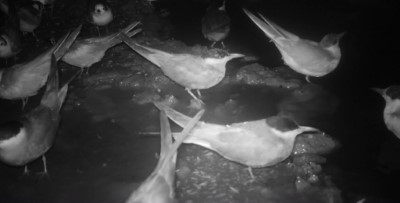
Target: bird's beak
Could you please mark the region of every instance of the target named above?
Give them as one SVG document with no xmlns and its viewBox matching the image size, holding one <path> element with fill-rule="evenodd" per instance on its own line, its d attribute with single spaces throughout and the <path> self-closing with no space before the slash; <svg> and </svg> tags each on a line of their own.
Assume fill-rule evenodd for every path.
<svg viewBox="0 0 400 203">
<path fill-rule="evenodd" d="M 347 32 L 343 32 L 339 34 L 338 35 L 338 40 L 340 40 L 346 33 Z"/>
<path fill-rule="evenodd" d="M 303 132 L 311 132 L 309 131 L 314 132 L 322 132 L 322 131 L 316 128 L 312 127 L 304 126 L 300 126 L 301 127 L 299 129 Z"/>
<path fill-rule="evenodd" d="M 378 88 L 371 88 L 371 90 L 372 90 L 380 94 L 380 95 L 384 95 L 384 89 Z"/>
<path fill-rule="evenodd" d="M 229 55 L 230 60 L 231 59 L 245 57 L 245 55 L 238 53 L 233 53 Z"/>
</svg>

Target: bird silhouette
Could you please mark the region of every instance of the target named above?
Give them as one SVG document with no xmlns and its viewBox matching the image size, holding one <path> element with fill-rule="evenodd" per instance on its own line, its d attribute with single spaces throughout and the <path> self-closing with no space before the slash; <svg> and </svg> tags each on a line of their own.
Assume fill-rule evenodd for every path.
<svg viewBox="0 0 400 203">
<path fill-rule="evenodd" d="M 261 19 L 257 17 L 247 10 L 243 9 L 246 14 L 271 40 L 276 46 L 280 52 L 285 63 L 287 65 L 293 70 L 306 76 L 307 81 L 309 81 L 309 76 L 320 77 L 325 75 L 335 70 L 339 63 L 341 58 L 341 53 L 339 45 L 339 41 L 344 34 L 345 33 L 335 34 L 327 34 L 319 43 L 301 38 L 296 35 L 285 30 L 263 16 L 260 13 Z"/>
<path fill-rule="evenodd" d="M 140 22 L 133 22 L 121 31 L 115 33 L 108 36 L 102 37 L 84 39 L 76 40 L 67 52 L 62 58 L 63 61 L 71 65 L 76 66 L 81 68 L 82 72 L 85 68 L 89 68 L 91 66 L 95 63 L 100 61 L 104 56 L 106 51 L 111 47 L 122 42 L 122 40 L 117 37 L 120 33 L 126 33 L 130 38 L 142 30 L 138 29 L 133 31 L 130 31 L 137 26 Z"/>
<path fill-rule="evenodd" d="M 384 99 L 386 104 L 383 113 L 384 121 L 387 127 L 396 137 L 400 139 L 400 86 L 396 85 L 395 85 L 384 88 L 386 89 L 372 88 L 372 89 L 381 95 Z"/>
<path fill-rule="evenodd" d="M 51 57 L 53 53 L 58 61 L 62 56 L 63 56 L 75 39 L 80 32 L 81 26 L 78 26 L 71 34 L 67 34 L 62 38 L 49 50 L 43 53 L 34 59 L 28 62 L 23 63 L 14 65 L 6 69 L 0 69 L 0 98 L 8 99 L 12 100 L 19 99 L 25 99 L 31 96 L 36 95 L 38 91 L 41 87 L 45 85 L 51 66 Z"/>
<path fill-rule="evenodd" d="M 124 34 L 121 34 L 121 39 L 136 52 L 160 68 L 164 74 L 181 86 L 185 87 L 185 89 L 195 100 L 203 102 L 190 91 L 193 89 L 197 90 L 202 89 L 207 89 L 216 85 L 224 78 L 226 69 L 225 66 L 228 61 L 234 58 L 245 57 L 241 54 L 230 54 L 221 58 L 204 57 L 187 53 L 176 54 L 167 52 L 141 45 L 136 42 Z M 200 95 L 199 90 L 198 93 Z"/>
<path fill-rule="evenodd" d="M 114 17 L 111 6 L 108 2 L 101 0 L 91 0 L 89 4 L 89 16 L 88 20 L 91 24 L 96 25 L 97 30 L 98 32 L 99 37 L 100 35 L 99 26 L 106 26 L 113 21 Z"/>
<path fill-rule="evenodd" d="M 214 46 L 217 42 L 221 42 L 222 47 L 225 48 L 225 43 L 224 45 L 223 41 L 228 35 L 230 31 L 230 17 L 227 15 L 225 7 L 225 0 L 224 0 L 221 6 L 220 7 L 216 7 L 214 3 L 210 5 L 202 19 L 202 33 L 205 38 L 211 41 L 212 41 L 211 47 L 215 47 Z"/>
<path fill-rule="evenodd" d="M 43 173 L 47 175 L 47 169 L 44 154 L 49 150 L 53 143 L 60 120 L 60 115 L 59 113 L 67 93 L 68 83 L 59 90 L 59 82 L 56 64 L 56 60 L 54 55 L 51 56 L 51 68 L 45 91 L 39 104 L 40 105 L 30 111 L 22 118 L 20 120 L 7 122 L 0 125 L 0 160 L 5 163 L 10 165 L 17 166 L 25 165 L 38 158 L 43 155 L 43 160 L 44 168 Z"/>
<path fill-rule="evenodd" d="M 4 22 L 0 22 L 1 23 L 0 30 L 0 58 L 8 58 L 16 56 L 22 49 L 21 34 L 19 28 L 19 19 L 14 5 L 8 6 L 14 2 L 14 1 L 9 0 L 7 3 L 0 1 L 0 9 L 3 13 L 4 17 Z"/>
<path fill-rule="evenodd" d="M 179 135 L 175 137 L 175 141 L 173 144 L 170 127 L 166 113 L 160 110 L 161 142 L 160 156 L 156 167 L 150 175 L 130 196 L 126 202 L 129 203 L 172 203 L 177 201 L 174 199 L 175 193 L 174 185 L 177 150 L 190 131 L 202 117 L 204 110 L 199 111 L 187 124 Z"/>
<path fill-rule="evenodd" d="M 292 152 L 296 136 L 304 132 L 311 131 L 320 131 L 312 127 L 298 126 L 297 123 L 290 118 L 278 115 L 263 119 L 225 125 L 213 124 L 200 121 L 194 128 L 183 142 L 198 145 L 214 151 L 218 153 L 225 158 L 232 161 L 251 167 L 262 167 L 271 166 L 280 162 L 289 157 Z M 160 102 L 155 102 L 156 107 L 166 112 L 167 116 L 173 121 L 180 126 L 186 125 L 191 118 L 179 112 Z"/>
</svg>

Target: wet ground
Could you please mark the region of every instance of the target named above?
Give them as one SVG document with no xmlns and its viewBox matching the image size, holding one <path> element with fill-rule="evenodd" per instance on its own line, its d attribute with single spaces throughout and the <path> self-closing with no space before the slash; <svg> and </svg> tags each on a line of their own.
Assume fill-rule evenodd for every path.
<svg viewBox="0 0 400 203">
<path fill-rule="evenodd" d="M 179 152 L 177 168 L 177 198 L 182 202 L 354 202 L 365 198 L 369 202 L 400 202 L 395 192 L 399 177 L 399 162 L 396 155 L 400 152 L 400 141 L 387 130 L 382 120 L 383 100 L 367 88 L 391 85 L 395 80 L 387 58 L 391 53 L 381 44 L 372 39 L 379 30 L 384 31 L 390 23 L 369 25 L 371 8 L 391 11 L 386 5 L 352 4 L 343 1 L 336 4 L 327 1 L 325 6 L 307 1 L 303 4 L 291 5 L 284 1 L 260 5 L 233 1 L 226 6 L 233 19 L 232 35 L 225 41 L 229 50 L 259 57 L 258 63 L 270 67 L 281 66 L 280 56 L 261 34 L 240 12 L 242 4 L 253 10 L 259 8 L 272 19 L 277 19 L 277 24 L 288 24 L 287 29 L 303 31 L 305 37 L 318 39 L 327 32 L 349 31 L 342 42 L 343 58 L 337 70 L 325 77 L 312 80 L 312 84 L 308 84 L 298 75 L 275 69 L 278 75 L 267 72 L 262 76 L 285 79 L 269 82 L 249 83 L 258 79 L 237 80 L 239 76 L 255 73 L 247 70 L 260 70 L 257 65 L 243 70 L 248 64 L 238 61 L 229 63 L 227 77 L 220 85 L 202 92 L 206 106 L 205 121 L 223 124 L 261 118 L 279 113 L 284 113 L 293 117 L 301 124 L 317 127 L 329 135 L 327 148 L 332 148 L 331 138 L 336 141 L 335 149 L 329 153 L 319 153 L 318 146 L 310 145 L 314 152 L 292 157 L 276 166 L 252 170 L 257 178 L 252 182 L 246 167 L 226 160 L 214 153 L 194 145 L 182 145 Z M 159 138 L 155 136 L 144 136 L 139 133 L 159 131 L 158 111 L 149 101 L 162 97 L 169 98 L 182 112 L 193 115 L 197 109 L 190 105 L 190 98 L 182 88 L 162 76 L 161 72 L 134 53 L 126 45 L 118 45 L 108 51 L 104 59 L 89 70 L 89 74 L 72 82 L 72 86 L 62 111 L 62 122 L 53 147 L 46 155 L 49 172 L 48 176 L 38 176 L 43 167 L 40 159 L 28 165 L 32 174 L 23 175 L 23 169 L 0 164 L 0 202 L 123 202 L 134 189 L 151 173 L 157 161 L 156 154 L 159 149 Z M 143 39 L 161 47 L 167 47 L 172 44 L 180 47 L 180 41 L 190 46 L 197 44 L 205 46 L 209 44 L 201 35 L 199 23 L 205 5 L 198 1 L 192 4 L 179 1 L 164 2 L 159 4 L 169 8 L 172 14 L 169 19 L 152 18 L 142 27 L 148 29 Z M 24 44 L 32 49 L 44 50 L 51 46 L 50 39 L 59 37 L 67 30 L 83 22 L 84 7 L 76 1 L 60 1 L 56 4 L 54 17 L 47 19 L 37 32 L 41 40 L 37 42 L 27 35 Z M 101 33 L 114 32 L 132 21 L 146 18 L 153 10 L 146 6 L 137 8 L 131 1 L 113 1 L 119 17 L 107 29 L 100 29 Z M 0 100 L 0 121 L 17 118 L 20 114 L 20 102 Z M 97 36 L 97 28 L 85 23 L 82 32 L 82 37 Z M 78 69 L 59 61 L 64 78 Z M 24 51 L 18 58 L 18 62 L 27 60 L 39 52 Z M 30 98 L 27 109 L 34 107 L 40 98 Z M 307 143 L 308 135 L 299 136 L 298 143 Z M 389 12 L 371 22 L 392 17 Z M 9 66 L 12 62 L 1 60 L 2 67 Z M 162 42 L 172 36 L 176 41 Z M 384 67 L 380 72 L 375 71 L 377 67 Z M 162 29 L 151 30 L 161 24 Z M 378 55 L 376 48 L 384 53 Z M 314 19 L 323 13 L 323 18 Z M 321 28 L 312 33 L 314 27 Z"/>
</svg>

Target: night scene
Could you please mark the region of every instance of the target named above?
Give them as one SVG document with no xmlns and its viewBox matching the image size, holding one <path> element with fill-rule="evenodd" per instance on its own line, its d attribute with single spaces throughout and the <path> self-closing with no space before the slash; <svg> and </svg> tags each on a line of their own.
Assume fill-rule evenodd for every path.
<svg viewBox="0 0 400 203">
<path fill-rule="evenodd" d="M 0 203 L 278 203 L 400 203 L 400 81 L 395 60 L 399 55 L 396 27 L 400 24 L 396 1 L 386 0 L 102 0 L 0 0 Z"/>
</svg>

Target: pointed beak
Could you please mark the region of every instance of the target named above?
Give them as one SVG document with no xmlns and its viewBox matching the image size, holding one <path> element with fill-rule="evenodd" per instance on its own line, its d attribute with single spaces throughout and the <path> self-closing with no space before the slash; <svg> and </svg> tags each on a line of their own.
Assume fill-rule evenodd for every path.
<svg viewBox="0 0 400 203">
<path fill-rule="evenodd" d="M 338 39 L 340 40 L 346 33 L 347 32 L 343 32 L 339 34 L 338 35 Z"/>
<path fill-rule="evenodd" d="M 316 128 L 312 127 L 304 126 L 300 126 L 300 128 L 299 129 L 303 132 L 322 132 L 322 131 Z"/>
<path fill-rule="evenodd" d="M 238 53 L 233 53 L 229 55 L 230 60 L 231 59 L 245 57 L 245 55 Z"/>
<path fill-rule="evenodd" d="M 371 90 L 372 90 L 380 94 L 380 95 L 384 95 L 384 89 L 378 88 L 371 88 Z"/>
</svg>

